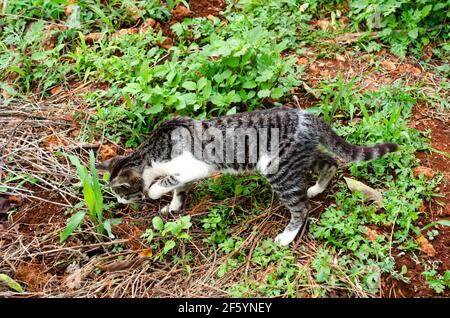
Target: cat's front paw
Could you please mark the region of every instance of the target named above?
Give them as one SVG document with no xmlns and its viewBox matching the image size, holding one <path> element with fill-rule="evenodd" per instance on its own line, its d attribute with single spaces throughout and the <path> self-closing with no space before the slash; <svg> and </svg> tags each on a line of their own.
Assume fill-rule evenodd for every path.
<svg viewBox="0 0 450 318">
<path fill-rule="evenodd" d="M 297 231 L 286 231 L 276 236 L 275 241 L 274 239 L 275 243 L 276 243 L 281 246 L 286 246 L 290 244 L 295 238 L 296 234 L 297 236 Z"/>
<path fill-rule="evenodd" d="M 164 206 L 164 207 L 160 209 L 159 213 L 163 215 L 165 215 L 169 213 L 170 209 L 169 210 L 170 205 L 168 205 Z"/>
<path fill-rule="evenodd" d="M 181 205 L 177 205 L 172 202 L 171 204 L 167 205 L 160 209 L 160 213 L 163 214 L 163 215 L 176 213 L 180 211 Z"/>
<path fill-rule="evenodd" d="M 165 188 L 161 186 L 158 184 L 153 184 L 148 191 L 148 195 L 151 199 L 155 200 L 161 198 L 162 196 L 165 192 Z"/>
</svg>

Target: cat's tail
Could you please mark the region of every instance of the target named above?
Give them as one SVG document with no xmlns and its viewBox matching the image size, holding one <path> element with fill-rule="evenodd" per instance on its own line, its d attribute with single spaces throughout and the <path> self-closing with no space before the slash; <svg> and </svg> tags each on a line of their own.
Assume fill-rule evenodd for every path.
<svg viewBox="0 0 450 318">
<path fill-rule="evenodd" d="M 398 145 L 394 143 L 382 143 L 367 147 L 350 144 L 345 140 L 336 134 L 332 128 L 324 121 L 316 117 L 316 122 L 320 137 L 320 143 L 324 145 L 329 150 L 337 155 L 347 162 L 351 162 L 364 161 L 376 159 L 388 153 L 396 151 L 398 149 Z"/>
</svg>

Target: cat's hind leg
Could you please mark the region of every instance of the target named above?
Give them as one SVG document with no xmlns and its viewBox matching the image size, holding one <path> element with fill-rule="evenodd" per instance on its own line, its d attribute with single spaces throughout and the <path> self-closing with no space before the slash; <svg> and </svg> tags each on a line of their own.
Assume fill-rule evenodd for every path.
<svg viewBox="0 0 450 318">
<path fill-rule="evenodd" d="M 317 151 L 314 156 L 313 163 L 312 161 L 311 168 L 319 175 L 318 180 L 314 186 L 308 188 L 307 193 L 308 198 L 311 198 L 323 192 L 335 174 L 337 170 L 338 164 L 336 160 L 331 156 L 323 152 Z"/>
<path fill-rule="evenodd" d="M 264 170 L 271 173 L 265 175 L 269 182 L 273 191 L 277 194 L 279 198 L 291 212 L 291 217 L 289 223 L 282 233 L 276 236 L 275 241 L 280 245 L 285 246 L 292 242 L 302 227 L 307 216 L 309 205 L 308 199 L 304 185 L 305 176 L 310 166 L 311 160 L 309 149 L 303 149 L 298 145 L 293 145 L 291 149 L 287 150 L 278 162 L 276 171 L 271 170 L 271 166 L 273 162 Z"/>
</svg>

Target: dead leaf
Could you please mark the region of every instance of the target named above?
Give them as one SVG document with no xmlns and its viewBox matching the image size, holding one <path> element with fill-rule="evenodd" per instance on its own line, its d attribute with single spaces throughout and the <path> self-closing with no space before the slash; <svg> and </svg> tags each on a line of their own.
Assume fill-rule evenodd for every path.
<svg viewBox="0 0 450 318">
<path fill-rule="evenodd" d="M 22 205 L 23 199 L 22 197 L 14 195 L 12 195 L 8 197 L 8 199 L 10 202 L 14 202 L 15 204 L 19 206 Z"/>
<path fill-rule="evenodd" d="M 345 57 L 339 54 L 336 54 L 335 57 L 337 61 L 344 62 L 346 61 Z"/>
<path fill-rule="evenodd" d="M 46 149 L 51 151 L 55 149 L 60 146 L 64 146 L 68 144 L 68 142 L 67 141 L 60 138 L 55 135 L 53 135 L 46 137 L 43 141 L 43 147 Z"/>
<path fill-rule="evenodd" d="M 9 199 L 5 198 L 0 198 L 0 214 L 4 214 L 8 212 L 10 207 L 11 207 L 11 203 Z"/>
<path fill-rule="evenodd" d="M 376 240 L 380 235 L 377 231 L 372 229 L 368 227 L 365 227 L 365 228 L 367 232 L 365 235 L 367 239 L 369 239 L 371 241 Z"/>
<path fill-rule="evenodd" d="M 411 72 L 415 75 L 417 76 L 421 74 L 422 72 L 419 68 L 415 67 L 412 67 Z"/>
<path fill-rule="evenodd" d="M 128 4 L 127 9 L 128 13 L 132 19 L 134 23 L 136 21 L 140 18 L 140 14 L 139 13 L 133 6 L 129 5 Z"/>
<path fill-rule="evenodd" d="M 104 265 L 100 265 L 96 266 L 98 267 L 104 271 L 109 272 L 123 271 L 124 270 L 135 268 L 141 264 L 146 258 L 144 257 L 139 257 L 135 259 L 127 261 L 119 261 Z"/>
<path fill-rule="evenodd" d="M 421 69 L 417 68 L 410 64 L 403 64 L 399 66 L 398 71 L 401 73 L 409 73 L 417 76 L 421 75 L 422 72 Z"/>
<path fill-rule="evenodd" d="M 209 174 L 209 177 L 214 180 L 216 180 L 220 178 L 222 174 L 220 173 L 213 173 Z"/>
<path fill-rule="evenodd" d="M 10 94 L 3 90 L 2 89 L 2 93 L 1 93 L 3 97 L 5 100 L 10 98 L 12 96 Z"/>
<path fill-rule="evenodd" d="M 396 65 L 392 62 L 388 60 L 385 60 L 381 62 L 381 66 L 387 70 L 389 71 L 393 71 L 397 68 Z"/>
<path fill-rule="evenodd" d="M 382 193 L 378 190 L 372 188 L 359 181 L 349 178 L 344 177 L 345 181 L 346 181 L 347 185 L 352 192 L 361 191 L 366 194 L 369 200 L 373 201 L 375 205 L 379 208 L 383 208 L 384 207 L 383 202 Z"/>
<path fill-rule="evenodd" d="M 119 37 L 123 35 L 126 35 L 135 34 L 139 32 L 139 29 L 135 28 L 129 28 L 125 29 L 122 29 L 116 32 L 111 36 L 115 37 Z"/>
<path fill-rule="evenodd" d="M 76 128 L 70 132 L 70 136 L 75 138 L 76 137 L 78 136 L 81 130 L 78 128 Z"/>
<path fill-rule="evenodd" d="M 87 43 L 92 43 L 99 40 L 101 38 L 102 34 L 103 33 L 96 32 L 92 32 L 94 33 L 87 34 L 85 37 L 86 44 Z"/>
<path fill-rule="evenodd" d="M 100 151 L 101 160 L 104 161 L 112 158 L 117 156 L 118 147 L 116 145 L 112 144 L 103 144 Z"/>
<path fill-rule="evenodd" d="M 152 248 L 148 248 L 143 250 L 139 253 L 139 256 L 144 257 L 150 257 L 154 254 L 152 252 Z"/>
<path fill-rule="evenodd" d="M 168 37 L 166 37 L 164 41 L 159 46 L 162 48 L 166 49 L 170 49 L 172 47 L 172 43 L 173 43 L 172 39 Z"/>
<path fill-rule="evenodd" d="M 431 179 L 434 175 L 434 171 L 430 168 L 421 166 L 419 167 L 414 168 L 413 172 L 415 177 L 417 177 L 422 174 L 423 174 L 429 179 Z"/>
<path fill-rule="evenodd" d="M 64 279 L 65 285 L 70 289 L 77 289 L 81 288 L 81 279 L 82 275 L 81 274 L 82 272 L 78 264 L 74 263 L 72 263 L 67 267 L 66 271 L 69 275 Z"/>
<path fill-rule="evenodd" d="M 426 211 L 426 208 L 424 202 L 422 201 L 419 206 L 419 212 L 423 212 L 422 213 Z"/>
<path fill-rule="evenodd" d="M 345 44 L 349 44 L 357 41 L 363 36 L 373 37 L 376 36 L 376 32 L 357 32 L 355 33 L 345 33 L 338 36 L 337 35 L 336 42 L 336 43 Z M 347 20 L 345 20 L 344 24 L 346 24 Z M 344 18 L 340 20 L 344 20 Z"/>
<path fill-rule="evenodd" d="M 76 3 L 77 0 L 68 0 L 68 4 L 69 3 L 66 7 L 64 11 L 64 12 L 67 17 L 71 15 L 74 9 L 74 8 L 78 6 Z"/>
<path fill-rule="evenodd" d="M 306 2 L 299 7 L 299 11 L 302 12 L 306 11 L 307 7 L 308 9 L 309 3 Z"/>
<path fill-rule="evenodd" d="M 130 148 L 129 148 L 125 149 L 125 150 L 123 155 L 126 156 L 131 155 L 129 154 L 133 153 L 134 149 Z"/>
<path fill-rule="evenodd" d="M 173 9 L 171 14 L 172 18 L 172 21 L 182 22 L 186 16 L 187 17 L 192 16 L 192 12 L 182 4 L 179 4 Z"/>
<path fill-rule="evenodd" d="M 436 251 L 433 246 L 433 245 L 429 243 L 429 242 L 424 236 L 420 236 L 417 240 L 421 247 L 421 251 L 431 257 L 433 257 L 436 255 Z"/>
<path fill-rule="evenodd" d="M 297 65 L 304 65 L 308 63 L 309 59 L 305 57 L 300 57 L 297 61 Z"/>
<path fill-rule="evenodd" d="M 54 95 L 58 94 L 62 89 L 62 87 L 61 86 L 57 86 L 53 88 L 50 90 L 50 92 L 53 96 Z"/>
<path fill-rule="evenodd" d="M 317 20 L 316 24 L 323 30 L 329 30 L 333 29 L 331 27 L 331 21 L 323 19 L 321 20 Z"/>
<path fill-rule="evenodd" d="M 156 21 L 154 19 L 150 18 L 144 21 L 144 22 L 139 29 L 139 33 L 142 34 L 147 32 L 149 28 L 154 28 L 156 24 Z"/>
</svg>

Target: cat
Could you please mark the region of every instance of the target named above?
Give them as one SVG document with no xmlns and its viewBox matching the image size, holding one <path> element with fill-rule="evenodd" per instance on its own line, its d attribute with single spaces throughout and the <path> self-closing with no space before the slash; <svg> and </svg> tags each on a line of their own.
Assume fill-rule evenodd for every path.
<svg viewBox="0 0 450 318">
<path fill-rule="evenodd" d="M 376 159 L 390 152 L 396 151 L 398 146 L 393 143 L 382 143 L 367 148 L 350 144 L 336 134 L 325 121 L 305 111 L 284 107 L 277 107 L 269 109 L 234 114 L 200 121 L 184 117 L 175 117 L 164 122 L 152 132 L 148 138 L 135 150 L 127 156 L 118 156 L 98 164 L 97 169 L 110 172 L 109 187 L 120 203 L 133 203 L 147 197 L 157 200 L 166 193 L 173 192 L 172 202 L 162 209 L 160 213 L 175 213 L 181 209 L 187 192 L 195 181 L 203 179 L 216 172 L 234 173 L 238 174 L 258 172 L 267 179 L 272 189 L 291 212 L 290 222 L 281 234 L 276 236 L 275 241 L 281 246 L 290 245 L 303 225 L 309 208 L 308 199 L 323 192 L 337 170 L 338 162 L 328 151 L 348 162 Z M 305 178 L 310 169 L 318 174 L 318 181 L 305 191 Z"/>
</svg>

